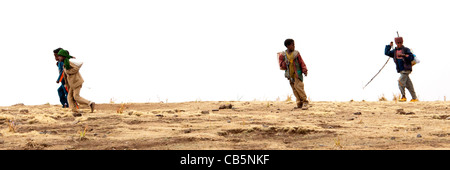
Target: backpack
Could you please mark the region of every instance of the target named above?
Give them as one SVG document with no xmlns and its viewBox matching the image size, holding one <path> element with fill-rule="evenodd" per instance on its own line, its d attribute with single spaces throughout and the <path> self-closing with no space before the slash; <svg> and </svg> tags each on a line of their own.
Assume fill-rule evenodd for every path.
<svg viewBox="0 0 450 170">
<path fill-rule="evenodd" d="M 413 52 L 411 48 L 410 50 L 413 55 L 413 60 L 411 62 L 412 67 L 413 66 L 419 63 L 420 63 L 420 61 Z"/>
</svg>

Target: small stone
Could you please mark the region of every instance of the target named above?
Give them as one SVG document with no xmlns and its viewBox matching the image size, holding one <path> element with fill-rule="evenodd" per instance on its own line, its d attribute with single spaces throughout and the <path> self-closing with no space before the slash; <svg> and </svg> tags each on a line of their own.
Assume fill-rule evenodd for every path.
<svg viewBox="0 0 450 170">
<path fill-rule="evenodd" d="M 192 131 L 192 129 L 188 129 L 184 130 L 184 133 L 191 133 Z"/>
<path fill-rule="evenodd" d="M 214 112 L 215 111 L 219 111 L 219 109 L 213 109 L 212 111 Z"/>
<path fill-rule="evenodd" d="M 161 117 L 165 117 L 161 114 L 158 114 L 154 116 Z"/>
<path fill-rule="evenodd" d="M 421 138 L 423 136 L 421 134 L 417 134 L 417 138 Z"/>
<path fill-rule="evenodd" d="M 75 112 L 71 114 L 75 117 L 81 117 L 83 115 L 79 112 Z"/>
<path fill-rule="evenodd" d="M 227 123 L 231 123 L 231 120 L 227 120 Z"/>
<path fill-rule="evenodd" d="M 395 140 L 396 138 L 395 137 L 391 137 L 391 140 Z"/>
<path fill-rule="evenodd" d="M 356 115 L 361 115 L 363 113 L 359 112 L 356 112 L 352 114 Z"/>
<path fill-rule="evenodd" d="M 232 106 L 232 104 L 227 104 L 229 105 L 222 105 L 218 108 L 221 109 L 232 109 L 233 104 Z"/>
<path fill-rule="evenodd" d="M 176 114 L 177 113 L 181 112 L 185 112 L 185 110 L 177 109 L 175 109 Z"/>
<path fill-rule="evenodd" d="M 18 112 L 23 113 L 29 113 L 29 110 L 27 109 L 22 109 Z"/>
<path fill-rule="evenodd" d="M 209 114 L 209 111 L 207 110 L 205 111 L 201 111 L 202 114 Z"/>
<path fill-rule="evenodd" d="M 24 106 L 24 104 L 22 103 L 18 103 L 13 105 L 11 106 Z"/>
</svg>

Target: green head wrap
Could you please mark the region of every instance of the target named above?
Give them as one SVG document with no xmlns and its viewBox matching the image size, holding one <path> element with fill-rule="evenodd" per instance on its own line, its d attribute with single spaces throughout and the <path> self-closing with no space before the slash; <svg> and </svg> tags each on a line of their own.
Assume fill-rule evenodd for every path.
<svg viewBox="0 0 450 170">
<path fill-rule="evenodd" d="M 71 68 L 70 66 L 69 59 L 73 57 L 71 56 L 70 56 L 68 51 L 63 49 L 62 49 L 56 54 L 59 56 L 61 56 L 65 57 L 64 61 L 64 65 L 66 69 L 70 69 Z"/>
</svg>

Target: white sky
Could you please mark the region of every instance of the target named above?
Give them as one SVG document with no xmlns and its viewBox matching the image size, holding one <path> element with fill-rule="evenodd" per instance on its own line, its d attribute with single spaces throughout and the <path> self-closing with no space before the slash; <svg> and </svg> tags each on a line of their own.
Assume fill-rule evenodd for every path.
<svg viewBox="0 0 450 170">
<path fill-rule="evenodd" d="M 392 60 L 365 90 L 361 89 L 382 66 L 388 57 L 384 55 L 384 48 L 396 35 L 397 29 L 404 40 L 404 45 L 412 49 L 421 61 L 410 76 L 414 84 L 419 100 L 428 101 L 443 100 L 444 96 L 450 96 L 449 68 L 450 56 L 447 52 L 450 26 L 448 21 L 450 1 L 442 0 L 415 1 L 411 0 L 400 1 L 384 0 L 371 1 L 341 0 L 292 1 L 282 0 L 271 1 L 257 0 L 163 0 L 159 1 L 119 0 L 5 0 L 0 2 L 0 105 L 4 106 L 20 103 L 29 105 L 50 103 L 59 104 L 56 81 L 58 73 L 52 51 L 59 47 L 64 48 L 84 64 L 80 71 L 85 81 L 80 95 L 98 103 L 108 103 L 112 97 L 117 102 L 156 102 L 160 101 L 179 102 L 185 101 L 274 100 L 279 96 L 283 101 L 292 91 L 284 74 L 278 67 L 276 53 L 285 49 L 283 43 L 286 38 L 293 38 L 309 70 L 308 75 L 305 79 L 305 91 L 312 101 L 337 101 L 362 100 L 375 101 L 383 94 L 391 101 L 393 93 L 399 94 L 397 83 L 399 75 Z M 407 90 L 407 99 L 411 98 Z"/>
</svg>

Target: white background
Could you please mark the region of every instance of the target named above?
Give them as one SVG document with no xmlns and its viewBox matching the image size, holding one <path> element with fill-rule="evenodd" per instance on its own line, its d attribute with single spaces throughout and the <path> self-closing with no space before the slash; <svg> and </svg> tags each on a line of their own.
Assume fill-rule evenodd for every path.
<svg viewBox="0 0 450 170">
<path fill-rule="evenodd" d="M 414 84 L 419 100 L 426 101 L 442 100 L 450 94 L 448 41 L 450 37 L 448 1 L 443 0 L 413 1 L 386 0 L 368 1 L 347 0 L 341 1 L 324 0 L 320 1 L 208 0 L 166 0 L 162 1 L 116 0 L 5 0 L 0 2 L 0 105 L 23 103 L 29 105 L 50 103 L 59 104 L 56 81 L 58 72 L 52 51 L 59 47 L 64 48 L 84 64 L 80 71 L 85 81 L 80 95 L 98 103 L 107 103 L 112 99 L 116 102 L 169 102 L 227 100 L 284 100 L 292 91 L 287 80 L 278 67 L 276 53 L 285 50 L 283 43 L 286 38 L 293 38 L 309 70 L 309 74 L 305 79 L 305 91 L 312 101 L 340 101 L 359 100 L 376 101 L 383 93 L 389 101 L 393 94 L 399 94 L 397 83 L 399 75 L 392 60 L 365 90 L 361 89 L 389 58 L 384 55 L 384 48 L 396 35 L 397 30 L 404 39 L 404 45 L 412 49 L 421 61 L 410 76 Z M 410 96 L 407 90 L 408 101 Z"/>
</svg>

